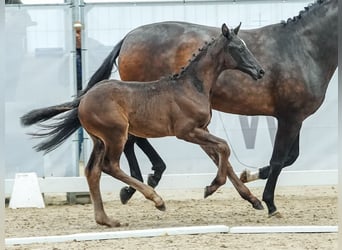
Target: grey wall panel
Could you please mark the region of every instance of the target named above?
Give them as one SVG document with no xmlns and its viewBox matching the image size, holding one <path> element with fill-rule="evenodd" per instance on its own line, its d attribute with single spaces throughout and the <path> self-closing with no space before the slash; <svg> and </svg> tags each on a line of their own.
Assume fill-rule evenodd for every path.
<svg viewBox="0 0 342 250">
<path fill-rule="evenodd" d="M 72 45 L 72 18 L 70 6 L 30 6 L 12 7 L 6 6 L 6 13 L 6 84 L 6 100 L 5 104 L 6 112 L 5 122 L 6 160 L 6 178 L 13 178 L 16 172 L 28 172 L 35 171 L 40 176 L 67 176 L 74 175 L 76 162 L 76 149 L 73 137 L 59 149 L 46 156 L 33 150 L 32 146 L 40 141 L 31 139 L 27 132 L 37 131 L 37 128 L 23 128 L 20 124 L 20 117 L 25 113 L 33 109 L 52 105 L 69 100 L 75 94 Z"/>
</svg>

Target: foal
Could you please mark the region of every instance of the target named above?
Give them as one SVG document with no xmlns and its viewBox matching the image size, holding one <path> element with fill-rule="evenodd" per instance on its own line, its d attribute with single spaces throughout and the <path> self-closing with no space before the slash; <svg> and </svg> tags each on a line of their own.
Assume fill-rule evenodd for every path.
<svg viewBox="0 0 342 250">
<path fill-rule="evenodd" d="M 212 87 L 221 72 L 227 69 L 238 69 L 251 75 L 255 80 L 260 78 L 264 75 L 264 71 L 243 42 L 237 35 L 241 24 L 233 30 L 229 30 L 227 26 L 222 24 L 222 33 L 219 37 L 201 49 L 199 53 L 181 73 L 152 82 L 145 83 L 133 82 L 124 82 L 117 80 L 106 80 L 97 85 L 82 96 L 78 108 L 78 117 L 81 124 L 93 140 L 94 146 L 88 163 L 85 172 L 94 206 L 96 223 L 110 226 L 120 226 L 119 222 L 108 217 L 104 211 L 99 184 L 102 171 L 120 180 L 139 191 L 148 199 L 154 202 L 156 207 L 161 210 L 165 210 L 164 201 L 152 188 L 136 179 L 129 176 L 120 169 L 119 161 L 129 133 L 144 138 L 171 136 L 208 148 L 214 158 L 218 159 L 218 170 L 216 176 L 210 185 L 205 188 L 205 197 L 210 195 L 226 182 L 227 175 L 243 199 L 247 199 L 256 209 L 262 209 L 262 204 L 236 176 L 228 160 L 230 152 L 227 143 L 223 140 L 209 133 L 207 127 L 211 119 L 211 107 L 210 100 Z"/>
</svg>

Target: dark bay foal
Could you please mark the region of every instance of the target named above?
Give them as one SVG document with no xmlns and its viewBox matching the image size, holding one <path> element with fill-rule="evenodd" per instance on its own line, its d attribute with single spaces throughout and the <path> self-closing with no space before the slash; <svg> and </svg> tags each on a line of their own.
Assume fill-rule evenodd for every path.
<svg viewBox="0 0 342 250">
<path fill-rule="evenodd" d="M 254 79 L 259 79 L 264 75 L 264 71 L 248 49 L 243 41 L 237 36 L 240 26 L 230 31 L 224 23 L 218 37 L 201 49 L 198 54 L 183 71 L 170 77 L 165 77 L 157 81 L 144 83 L 138 82 L 125 82 L 117 80 L 108 80 L 101 82 L 84 94 L 70 103 L 58 105 L 61 109 L 68 105 L 73 107 L 58 123 L 49 125 L 50 131 L 36 136 L 50 136 L 38 146 L 38 150 L 44 150 L 48 151 L 56 147 L 81 125 L 86 130 L 93 140 L 93 150 L 86 168 L 85 172 L 94 206 L 96 223 L 112 227 L 121 225 L 118 221 L 110 218 L 105 214 L 100 191 L 100 183 L 101 172 L 107 173 L 139 191 L 148 199 L 154 202 L 156 207 L 161 210 L 165 210 L 165 203 L 153 188 L 130 176 L 123 172 L 120 167 L 120 157 L 123 152 L 129 133 L 144 138 L 175 136 L 180 139 L 197 144 L 206 149 L 209 155 L 217 160 L 217 174 L 211 184 L 205 188 L 205 197 L 211 195 L 221 186 L 225 184 L 227 176 L 242 197 L 250 202 L 257 209 L 263 209 L 261 203 L 250 191 L 236 175 L 228 160 L 230 152 L 226 141 L 209 133 L 207 127 L 211 119 L 211 89 L 221 72 L 227 69 L 237 69 L 247 73 Z M 23 124 L 30 124 L 30 119 L 36 114 L 48 113 L 48 108 L 33 111 L 22 117 Z"/>
</svg>

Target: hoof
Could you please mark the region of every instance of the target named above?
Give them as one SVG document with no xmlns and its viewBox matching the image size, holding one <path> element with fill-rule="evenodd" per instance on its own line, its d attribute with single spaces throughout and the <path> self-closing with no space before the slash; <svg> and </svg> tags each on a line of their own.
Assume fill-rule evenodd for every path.
<svg viewBox="0 0 342 250">
<path fill-rule="evenodd" d="M 156 206 L 157 209 L 161 211 L 165 211 L 166 209 L 166 207 L 164 203 L 162 205 Z"/>
<path fill-rule="evenodd" d="M 158 181 L 154 178 L 157 178 L 153 175 L 155 174 L 150 174 L 148 175 L 148 179 L 147 181 L 148 185 L 152 187 L 153 188 L 154 188 L 158 185 Z"/>
<path fill-rule="evenodd" d="M 210 189 L 210 186 L 206 186 L 204 190 L 204 198 L 206 198 L 212 194 L 213 193 Z"/>
<path fill-rule="evenodd" d="M 127 204 L 127 203 L 133 195 L 135 191 L 135 189 L 133 192 L 133 189 L 129 187 L 125 186 L 127 187 L 123 187 L 120 192 L 120 199 L 122 204 Z"/>
<path fill-rule="evenodd" d="M 283 217 L 280 212 L 276 211 L 274 212 L 269 214 L 268 217 L 269 218 L 283 218 Z"/>
<path fill-rule="evenodd" d="M 243 183 L 247 183 L 248 182 L 247 179 L 248 181 L 247 176 L 249 175 L 248 170 L 244 170 L 240 175 L 240 179 Z"/>
<path fill-rule="evenodd" d="M 253 208 L 257 210 L 263 210 L 264 208 L 261 202 L 261 201 L 258 200 L 253 203 Z"/>
<path fill-rule="evenodd" d="M 96 220 L 97 224 L 102 225 L 109 227 L 117 227 L 128 226 L 128 223 L 124 223 L 122 224 L 118 221 L 116 220 L 108 219 L 105 221 L 97 221 Z"/>
</svg>

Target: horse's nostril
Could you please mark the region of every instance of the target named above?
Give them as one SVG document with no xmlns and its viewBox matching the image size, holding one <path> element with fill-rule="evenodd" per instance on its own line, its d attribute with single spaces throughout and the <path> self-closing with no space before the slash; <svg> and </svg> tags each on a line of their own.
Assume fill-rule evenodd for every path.
<svg viewBox="0 0 342 250">
<path fill-rule="evenodd" d="M 262 69 L 259 71 L 260 75 L 264 75 L 265 73 L 266 72 Z"/>
</svg>

